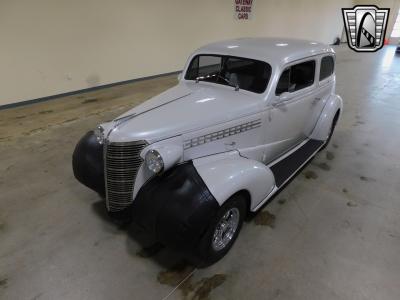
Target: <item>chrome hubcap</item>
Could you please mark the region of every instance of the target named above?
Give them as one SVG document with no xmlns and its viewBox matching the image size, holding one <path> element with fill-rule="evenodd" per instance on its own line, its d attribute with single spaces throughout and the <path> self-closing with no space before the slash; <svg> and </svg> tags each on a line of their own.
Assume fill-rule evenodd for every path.
<svg viewBox="0 0 400 300">
<path fill-rule="evenodd" d="M 229 209 L 222 217 L 218 223 L 214 232 L 212 242 L 212 248 L 216 251 L 220 251 L 228 245 L 232 239 L 239 225 L 240 213 L 238 209 L 234 207 Z"/>
</svg>

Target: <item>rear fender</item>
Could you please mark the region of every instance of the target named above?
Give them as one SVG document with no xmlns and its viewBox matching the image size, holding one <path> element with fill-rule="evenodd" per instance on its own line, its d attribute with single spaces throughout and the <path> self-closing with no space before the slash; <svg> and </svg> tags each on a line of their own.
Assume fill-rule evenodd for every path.
<svg viewBox="0 0 400 300">
<path fill-rule="evenodd" d="M 201 177 L 216 200 L 221 205 L 235 193 L 245 190 L 250 194 L 250 210 L 252 210 L 268 196 L 275 186 L 275 181 L 271 170 L 263 164 L 254 160 L 241 157 L 237 151 L 233 151 L 225 153 L 218 154 L 193 160 L 193 164 Z"/>
<path fill-rule="evenodd" d="M 310 136 L 311 139 L 319 140 L 324 141 L 328 138 L 335 113 L 339 110 L 342 112 L 343 102 L 342 98 L 338 95 L 333 94 L 329 98 L 323 109 L 315 127 L 312 132 Z"/>
</svg>

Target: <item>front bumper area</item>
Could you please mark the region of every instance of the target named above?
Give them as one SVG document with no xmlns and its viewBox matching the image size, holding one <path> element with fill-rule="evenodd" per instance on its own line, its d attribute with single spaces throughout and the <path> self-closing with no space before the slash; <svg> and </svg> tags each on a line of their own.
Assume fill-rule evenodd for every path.
<svg viewBox="0 0 400 300">
<path fill-rule="evenodd" d="M 191 162 L 188 162 L 177 166 L 160 175 L 154 177 L 142 186 L 132 204 L 124 210 L 116 212 L 109 212 L 110 217 L 115 220 L 122 221 L 131 220 L 144 229 L 162 243 L 184 250 L 190 250 L 195 247 L 220 207 Z M 79 141 L 74 151 L 72 162 L 74 174 L 78 181 L 105 197 L 104 159 L 103 154 L 103 145 L 98 143 L 92 130 Z"/>
<path fill-rule="evenodd" d="M 105 195 L 104 166 L 103 149 L 103 145 L 98 143 L 93 131 L 88 131 L 81 139 L 76 146 L 72 158 L 72 163 L 74 175 L 78 181 L 95 191 L 104 197 Z"/>
<path fill-rule="evenodd" d="M 184 250 L 189 250 L 195 247 L 206 230 L 209 224 L 217 212 L 219 207 L 218 203 L 208 189 L 191 162 L 189 162 L 175 167 L 160 176 L 156 176 L 144 185 L 139 192 L 131 207 L 132 211 L 133 221 L 150 233 L 159 241 L 165 244 Z"/>
</svg>

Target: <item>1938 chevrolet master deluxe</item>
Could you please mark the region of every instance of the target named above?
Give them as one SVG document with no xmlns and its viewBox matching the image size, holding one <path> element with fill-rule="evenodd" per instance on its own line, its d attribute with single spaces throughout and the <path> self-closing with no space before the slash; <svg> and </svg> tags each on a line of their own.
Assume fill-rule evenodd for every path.
<svg viewBox="0 0 400 300">
<path fill-rule="evenodd" d="M 74 174 L 79 181 L 104 196 L 107 209 L 112 217 L 129 218 L 153 234 L 163 243 L 191 250 L 206 264 L 210 264 L 222 258 L 232 246 L 241 228 L 243 220 L 247 213 L 256 211 L 264 204 L 320 150 L 328 143 L 342 109 L 342 100 L 335 92 L 335 55 L 332 47 L 316 42 L 275 38 L 244 38 L 210 44 L 199 49 L 190 56 L 176 86 L 132 109 L 111 122 L 102 124 L 96 129 L 87 133 L 77 145 L 73 155 Z"/>
</svg>

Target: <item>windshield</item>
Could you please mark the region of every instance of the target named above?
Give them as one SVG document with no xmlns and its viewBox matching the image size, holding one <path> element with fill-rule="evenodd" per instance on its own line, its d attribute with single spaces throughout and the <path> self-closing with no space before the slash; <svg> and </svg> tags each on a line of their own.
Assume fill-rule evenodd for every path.
<svg viewBox="0 0 400 300">
<path fill-rule="evenodd" d="M 251 59 L 237 57 L 218 55 L 197 55 L 192 60 L 186 73 L 185 78 L 187 80 L 205 81 L 230 86 L 237 88 L 246 90 L 257 93 L 263 93 L 267 86 L 271 73 L 271 66 L 265 62 Z"/>
</svg>

